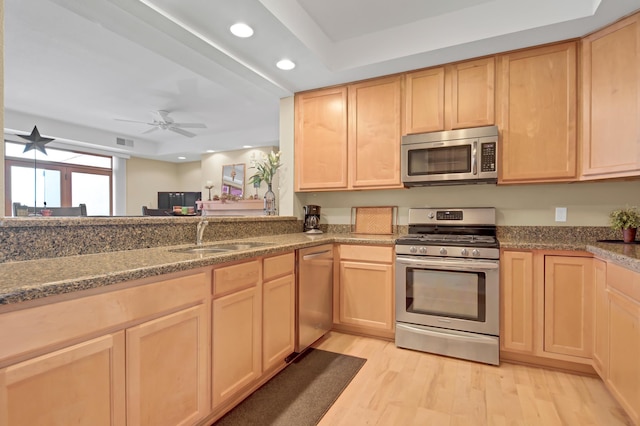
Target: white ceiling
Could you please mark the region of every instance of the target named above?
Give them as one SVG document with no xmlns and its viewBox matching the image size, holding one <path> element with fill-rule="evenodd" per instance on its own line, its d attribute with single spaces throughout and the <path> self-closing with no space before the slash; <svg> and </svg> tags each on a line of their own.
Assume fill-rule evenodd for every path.
<svg viewBox="0 0 640 426">
<path fill-rule="evenodd" d="M 5 6 L 5 134 L 29 133 L 36 124 L 41 134 L 69 144 L 170 161 L 196 161 L 207 150 L 220 151 L 238 149 L 244 145 L 261 146 L 278 145 L 279 99 L 304 90 L 353 81 L 584 35 L 640 8 L 640 0 L 169 0 L 4 0 Z M 167 110 L 175 121 L 206 123 L 207 129 L 187 129 L 198 135 L 191 139 L 169 131 L 146 132 L 148 125 L 115 120 L 151 121 L 156 110 Z M 237 39 L 227 30 L 235 22 L 245 22 L 253 27 L 256 33 L 249 39 Z M 274 64 L 283 57 L 293 60 L 298 66 L 292 71 L 280 71 Z M 116 137 L 133 140 L 133 148 L 116 145 Z"/>
</svg>

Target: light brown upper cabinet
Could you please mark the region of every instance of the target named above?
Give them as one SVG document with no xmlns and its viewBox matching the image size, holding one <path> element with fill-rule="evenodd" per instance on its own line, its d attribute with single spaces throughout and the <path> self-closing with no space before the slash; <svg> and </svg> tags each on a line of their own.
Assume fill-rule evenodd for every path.
<svg viewBox="0 0 640 426">
<path fill-rule="evenodd" d="M 404 134 L 408 134 L 491 125 L 495 124 L 495 108 L 494 104 L 495 90 L 495 58 L 490 57 L 443 66 L 409 73 L 405 74 L 405 97 Z"/>
<path fill-rule="evenodd" d="M 498 112 L 497 122 L 502 134 L 500 183 L 551 182 L 571 181 L 577 179 L 577 142 L 576 119 L 577 95 L 576 42 L 569 42 L 560 44 L 518 51 L 498 56 L 497 86 Z"/>
<path fill-rule="evenodd" d="M 405 74 L 405 95 L 404 134 L 418 133 L 444 130 L 445 126 L 444 121 L 444 99 L 445 71 L 444 67 L 439 67 Z"/>
<path fill-rule="evenodd" d="M 347 170 L 347 86 L 332 88 L 296 94 L 294 99 L 295 107 L 295 141 L 294 145 L 295 167 L 295 191 L 346 189 L 348 185 Z"/>
<path fill-rule="evenodd" d="M 582 119 L 583 126 L 582 137 L 583 151 L 581 179 L 597 179 L 640 175 L 640 14 L 636 14 L 582 39 Z"/>
<path fill-rule="evenodd" d="M 350 85 L 348 89 L 349 97 L 349 123 L 348 127 L 349 163 L 349 186 L 354 189 L 402 188 L 400 168 L 401 119 L 402 101 L 402 76 L 393 76 L 387 78 L 377 79 Z"/>
<path fill-rule="evenodd" d="M 295 191 L 309 191 L 402 188 L 400 169 L 401 114 L 402 106 L 402 75 L 370 80 L 345 86 L 295 94 Z"/>
</svg>

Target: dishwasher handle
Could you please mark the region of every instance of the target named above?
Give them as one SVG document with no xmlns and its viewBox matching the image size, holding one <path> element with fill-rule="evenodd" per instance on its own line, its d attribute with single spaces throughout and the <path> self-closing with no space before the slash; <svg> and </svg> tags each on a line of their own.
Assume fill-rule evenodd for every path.
<svg viewBox="0 0 640 426">
<path fill-rule="evenodd" d="M 316 258 L 326 254 L 331 253 L 331 250 L 325 250 L 323 251 L 311 253 L 302 257 L 302 260 L 308 260 Z"/>
</svg>

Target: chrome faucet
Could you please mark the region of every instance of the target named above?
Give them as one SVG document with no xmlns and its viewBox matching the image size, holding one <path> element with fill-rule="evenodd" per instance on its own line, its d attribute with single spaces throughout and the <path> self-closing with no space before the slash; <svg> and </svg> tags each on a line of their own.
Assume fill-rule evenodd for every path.
<svg viewBox="0 0 640 426">
<path fill-rule="evenodd" d="M 203 219 L 198 222 L 197 227 L 196 245 L 202 245 L 204 231 L 209 222 Z"/>
</svg>

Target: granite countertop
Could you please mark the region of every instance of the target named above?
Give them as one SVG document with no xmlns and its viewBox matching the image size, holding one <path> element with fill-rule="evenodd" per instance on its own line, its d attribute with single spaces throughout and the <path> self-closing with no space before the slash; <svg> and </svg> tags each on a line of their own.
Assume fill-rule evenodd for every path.
<svg viewBox="0 0 640 426">
<path fill-rule="evenodd" d="M 171 250 L 194 246 L 189 244 L 40 259 L 0 263 L 0 305 L 7 305 L 50 296 L 101 287 L 133 280 L 256 257 L 328 243 L 340 243 L 393 245 L 398 235 L 369 235 L 342 233 L 329 233 L 310 235 L 302 232 L 223 241 L 206 242 L 205 245 L 233 242 L 253 241 L 265 243 L 265 245 L 245 250 L 206 254 L 178 253 Z M 518 234 L 500 237 L 501 248 L 508 249 L 587 251 L 604 260 L 610 261 L 640 273 L 640 244 L 620 244 L 568 238 L 544 239 Z"/>
<path fill-rule="evenodd" d="M 34 260 L 0 263 L 0 306 L 61 294 L 111 285 L 122 282 L 245 259 L 327 243 L 381 244 L 393 245 L 397 235 L 315 234 L 293 233 L 227 241 L 205 242 L 204 246 L 229 242 L 253 241 L 267 243 L 252 249 L 210 254 L 177 253 L 170 250 L 194 246 L 192 244 L 120 251 Z"/>
</svg>

